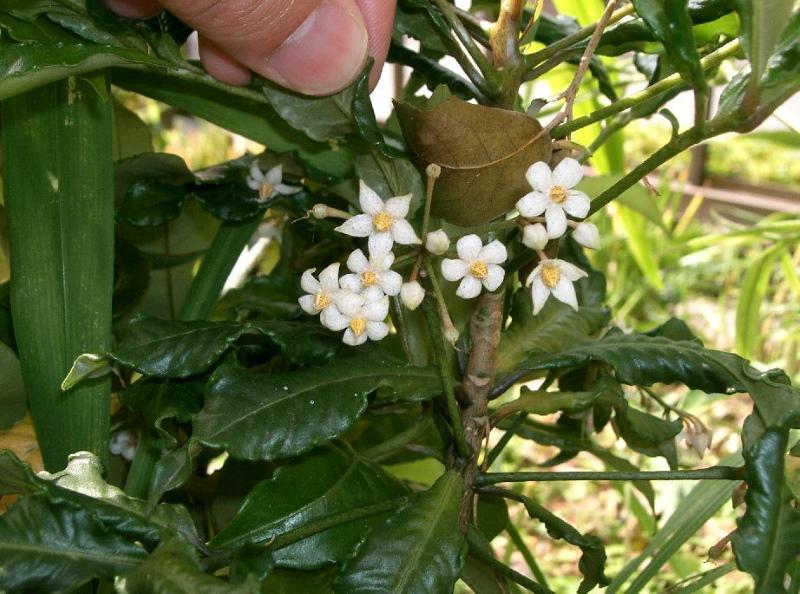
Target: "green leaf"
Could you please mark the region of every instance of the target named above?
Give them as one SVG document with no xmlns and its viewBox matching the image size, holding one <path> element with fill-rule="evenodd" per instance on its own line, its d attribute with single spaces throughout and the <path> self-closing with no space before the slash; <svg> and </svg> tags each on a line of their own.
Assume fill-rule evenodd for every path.
<svg viewBox="0 0 800 594">
<path fill-rule="evenodd" d="M 624 231 L 628 247 L 637 265 L 648 282 L 656 291 L 663 292 L 664 288 L 658 257 L 654 250 L 654 243 L 642 215 L 621 204 L 616 207 L 616 215 L 615 219 L 620 225 Z"/>
<path fill-rule="evenodd" d="M 765 71 L 767 62 L 775 49 L 781 33 L 786 25 L 794 5 L 794 0 L 734 0 L 741 19 L 741 36 L 743 46 L 751 64 L 751 70 L 754 78 L 758 80 Z"/>
<path fill-rule="evenodd" d="M 408 103 L 397 103 L 396 110 L 405 138 L 420 168 L 434 162 L 442 167 L 442 173 L 436 184 L 432 204 L 432 214 L 459 225 L 472 225 L 486 222 L 511 210 L 518 199 L 531 190 L 523 174 L 531 162 L 549 161 L 551 149 L 550 139 L 542 133 L 542 128 L 538 121 L 522 113 L 471 104 L 451 96 L 432 109 L 420 109 Z"/>
<path fill-rule="evenodd" d="M 146 427 L 154 427 L 167 444 L 173 447 L 177 445 L 173 436 L 164 428 L 163 423 L 170 418 L 185 423 L 190 421 L 193 415 L 201 409 L 203 399 L 201 382 L 179 382 L 140 380 L 127 387 L 119 396 L 121 403 L 142 416 Z"/>
<path fill-rule="evenodd" d="M 153 151 L 153 139 L 149 128 L 136 114 L 118 102 L 114 102 L 112 139 L 113 147 L 113 161 L 117 161 L 144 153 L 149 153 Z"/>
<path fill-rule="evenodd" d="M 188 481 L 193 471 L 192 454 L 192 446 L 189 442 L 161 456 L 155 464 L 148 489 L 148 500 L 152 503 L 157 502 L 164 493 L 180 487 Z"/>
<path fill-rule="evenodd" d="M 159 226 L 175 219 L 180 215 L 183 202 L 186 196 L 186 189 L 183 185 L 175 184 L 173 180 L 167 183 L 154 179 L 144 179 L 135 182 L 129 186 L 122 204 L 119 213 L 128 223 L 137 226 Z"/>
<path fill-rule="evenodd" d="M 361 179 L 381 196 L 385 198 L 408 194 L 412 195 L 409 212 L 413 215 L 422 203 L 424 195 L 424 186 L 421 176 L 412 163 L 406 159 L 400 158 L 390 158 L 375 149 L 367 153 L 357 156 L 355 162 L 355 170 L 357 177 Z M 356 192 L 353 192 L 353 203 L 356 204 Z"/>
<path fill-rule="evenodd" d="M 231 522 L 209 544 L 214 547 L 225 548 L 238 547 L 248 543 L 261 543 L 289 530 L 301 527 L 315 520 L 402 496 L 407 492 L 400 482 L 388 475 L 377 466 L 353 455 L 350 449 L 337 445 L 312 451 L 302 458 L 279 468 L 270 480 L 262 482 L 252 490 Z M 273 557 L 277 565 L 299 569 L 319 568 L 328 563 L 345 561 L 351 554 L 356 545 L 372 528 L 385 519 L 386 514 L 362 518 L 325 531 L 275 551 Z"/>
<path fill-rule="evenodd" d="M 797 560 L 798 549 L 797 544 L 800 540 L 800 511 L 793 507 L 791 492 L 786 482 L 784 462 L 791 423 L 780 426 L 770 427 L 751 448 L 745 450 L 745 478 L 748 488 L 745 496 L 746 512 L 737 522 L 737 530 L 732 539 L 738 567 L 754 576 L 757 594 L 775 594 L 786 592 L 786 574 L 791 563 Z M 795 416 L 793 426 L 800 426 L 800 416 Z"/>
<path fill-rule="evenodd" d="M 627 444 L 633 450 L 651 457 L 664 456 L 672 469 L 677 467 L 677 454 L 674 439 L 683 428 L 683 424 L 681 420 L 668 421 L 632 408 L 624 402 L 617 406 L 616 423 L 620 434 Z"/>
<path fill-rule="evenodd" d="M 368 395 L 380 389 L 382 398 L 401 401 L 430 399 L 441 391 L 437 372 L 433 369 L 408 366 L 375 354 L 336 359 L 326 366 L 288 373 L 255 373 L 229 366 L 218 369 L 208 382 L 205 408 L 195 417 L 193 437 L 209 446 L 223 448 L 237 458 L 269 460 L 298 455 L 345 432 L 366 409 Z"/>
<path fill-rule="evenodd" d="M 456 472 L 448 471 L 429 490 L 418 495 L 413 502 L 396 512 L 381 525 L 377 527 L 363 540 L 353 557 L 345 563 L 334 585 L 334 592 L 345 594 L 427 593 L 451 592 L 463 565 L 467 545 L 459 527 L 459 511 L 463 485 L 461 478 Z"/>
<path fill-rule="evenodd" d="M 777 261 L 785 249 L 784 243 L 778 243 L 760 254 L 747 269 L 740 290 L 736 313 L 736 349 L 738 353 L 747 358 L 758 357 L 763 335 L 761 329 L 762 319 L 760 315 L 762 305 L 766 299 L 770 279 L 775 271 Z"/>
<path fill-rule="evenodd" d="M 27 409 L 26 393 L 19 361 L 13 350 L 4 343 L 0 342 L 0 430 L 7 429 L 24 416 Z"/>
</svg>

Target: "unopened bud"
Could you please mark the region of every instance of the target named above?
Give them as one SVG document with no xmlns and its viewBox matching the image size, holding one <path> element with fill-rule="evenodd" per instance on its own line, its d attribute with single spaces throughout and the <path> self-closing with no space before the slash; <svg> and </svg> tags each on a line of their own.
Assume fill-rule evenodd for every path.
<svg viewBox="0 0 800 594">
<path fill-rule="evenodd" d="M 319 219 L 325 219 L 328 215 L 329 207 L 324 204 L 319 203 L 314 205 L 310 211 L 310 213 L 314 218 Z"/>
<path fill-rule="evenodd" d="M 548 234 L 546 228 L 540 222 L 535 224 L 525 226 L 523 232 L 522 243 L 529 248 L 536 250 L 543 250 L 548 242 Z"/>
<path fill-rule="evenodd" d="M 444 337 L 450 344 L 454 346 L 457 342 L 459 338 L 460 334 L 456 328 L 451 325 L 444 330 Z"/>
<path fill-rule="evenodd" d="M 594 224 L 586 222 L 581 222 L 576 225 L 572 235 L 575 240 L 582 246 L 592 249 L 599 249 L 600 245 L 600 238 L 598 228 Z"/>
<path fill-rule="evenodd" d="M 450 241 L 445 231 L 441 229 L 434 231 L 427 234 L 425 246 L 427 251 L 435 255 L 442 255 L 447 251 L 450 245 Z"/>
<path fill-rule="evenodd" d="M 435 163 L 432 163 L 427 166 L 426 171 L 427 176 L 433 178 L 438 178 L 441 174 L 441 166 Z"/>
<path fill-rule="evenodd" d="M 402 284 L 400 291 L 400 300 L 403 305 L 410 310 L 415 310 L 422 302 L 425 296 L 425 290 L 418 281 L 411 281 Z"/>
</svg>

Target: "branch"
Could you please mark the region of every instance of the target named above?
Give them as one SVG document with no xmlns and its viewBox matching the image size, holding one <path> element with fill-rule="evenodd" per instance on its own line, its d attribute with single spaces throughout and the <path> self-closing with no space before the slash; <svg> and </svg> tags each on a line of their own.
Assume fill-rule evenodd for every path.
<svg viewBox="0 0 800 594">
<path fill-rule="evenodd" d="M 536 594 L 554 594 L 551 590 L 507 566 L 498 560 L 485 549 L 485 545 L 475 531 L 472 528 L 467 534 L 467 539 L 469 546 L 470 553 L 480 560 L 492 567 L 497 573 Z"/>
<path fill-rule="evenodd" d="M 613 481 L 664 480 L 744 480 L 744 467 L 717 466 L 701 469 L 666 471 L 632 471 L 628 472 L 590 471 L 538 472 L 503 473 L 488 473 L 480 475 L 476 478 L 475 485 L 480 486 L 490 485 L 506 482 L 546 482 L 587 480 L 596 481 L 604 480 Z"/>
</svg>

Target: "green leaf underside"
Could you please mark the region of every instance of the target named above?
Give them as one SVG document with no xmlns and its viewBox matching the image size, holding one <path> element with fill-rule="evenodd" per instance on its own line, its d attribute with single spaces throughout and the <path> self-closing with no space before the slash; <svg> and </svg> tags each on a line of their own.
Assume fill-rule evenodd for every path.
<svg viewBox="0 0 800 594">
<path fill-rule="evenodd" d="M 451 471 L 446 473 L 427 491 L 418 495 L 410 504 L 399 510 L 381 525 L 368 534 L 351 559 L 346 562 L 334 585 L 336 594 L 431 594 L 452 591 L 463 564 L 466 547 L 464 538 L 459 528 L 459 510 L 463 485 L 459 475 Z"/>
</svg>

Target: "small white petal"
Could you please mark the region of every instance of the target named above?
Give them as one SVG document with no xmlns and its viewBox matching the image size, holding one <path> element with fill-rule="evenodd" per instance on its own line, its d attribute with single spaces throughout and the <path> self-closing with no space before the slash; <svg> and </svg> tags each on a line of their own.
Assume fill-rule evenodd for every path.
<svg viewBox="0 0 800 594">
<path fill-rule="evenodd" d="M 414 230 L 410 223 L 404 219 L 397 219 L 392 226 L 392 230 L 391 231 L 394 241 L 402 245 L 420 244 L 421 241 Z"/>
<path fill-rule="evenodd" d="M 541 215 L 545 209 L 551 202 L 549 198 L 544 194 L 537 191 L 530 192 L 517 201 L 516 208 L 523 217 L 535 217 Z"/>
<path fill-rule="evenodd" d="M 246 182 L 248 186 L 251 190 L 257 191 L 260 190 L 261 186 L 261 182 L 252 178 L 248 177 Z"/>
<path fill-rule="evenodd" d="M 329 306 L 323 310 L 320 316 L 320 322 L 327 328 L 334 331 L 340 331 L 348 327 L 350 322 L 350 318 L 341 313 L 336 306 Z"/>
<path fill-rule="evenodd" d="M 408 214 L 410 202 L 412 196 L 410 193 L 402 196 L 393 197 L 387 200 L 385 204 L 385 209 L 394 219 L 404 219 Z"/>
<path fill-rule="evenodd" d="M 480 294 L 482 287 L 482 282 L 468 274 L 462 279 L 456 292 L 458 296 L 464 299 L 471 299 L 478 296 Z"/>
<path fill-rule="evenodd" d="M 487 275 L 483 280 L 483 285 L 487 290 L 492 291 L 496 290 L 502 283 L 504 279 L 505 273 L 504 269 L 500 266 L 495 264 L 489 264 L 487 267 Z"/>
<path fill-rule="evenodd" d="M 377 193 L 368 186 L 362 181 L 360 181 L 359 204 L 363 212 L 371 216 L 376 215 L 384 209 L 384 203 Z"/>
<path fill-rule="evenodd" d="M 265 176 L 259 166 L 257 159 L 254 159 L 251 164 L 249 171 L 249 177 L 253 180 L 259 183 L 259 184 L 265 180 Z"/>
<path fill-rule="evenodd" d="M 336 306 L 341 313 L 349 318 L 355 317 L 361 310 L 364 304 L 364 298 L 360 295 L 353 293 L 343 292 L 339 292 L 335 297 L 334 301 Z"/>
<path fill-rule="evenodd" d="M 541 263 L 535 267 L 528 276 L 525 281 L 525 287 L 530 286 L 533 281 L 536 277 L 540 276 L 542 267 L 543 266 Z"/>
<path fill-rule="evenodd" d="M 543 161 L 539 161 L 530 166 L 527 170 L 525 175 L 528 182 L 534 190 L 547 194 L 553 184 L 551 171 L 549 165 Z"/>
<path fill-rule="evenodd" d="M 121 443 L 120 443 L 115 440 L 116 441 L 112 441 L 109 445 L 109 449 L 111 453 L 116 455 L 120 455 L 123 450 L 125 446 Z"/>
<path fill-rule="evenodd" d="M 571 306 L 574 310 L 578 311 L 578 305 L 577 298 L 572 281 L 563 276 L 552 290 L 552 295 L 557 299 Z"/>
<path fill-rule="evenodd" d="M 368 247 L 370 254 L 376 254 L 387 253 L 392 249 L 393 243 L 392 233 L 386 232 L 374 232 L 369 236 Z"/>
<path fill-rule="evenodd" d="M 506 246 L 498 240 L 494 240 L 482 248 L 479 253 L 478 258 L 488 264 L 501 264 L 505 262 L 508 256 Z"/>
<path fill-rule="evenodd" d="M 264 181 L 268 184 L 274 187 L 282 182 L 282 166 L 279 164 L 267 171 L 264 177 Z"/>
<path fill-rule="evenodd" d="M 314 278 L 313 274 L 316 269 L 314 268 L 305 270 L 301 277 L 301 286 L 304 291 L 308 293 L 315 294 L 320 290 L 321 286 L 318 280 Z"/>
<path fill-rule="evenodd" d="M 562 237 L 566 231 L 567 225 L 566 215 L 560 206 L 554 205 L 547 208 L 545 212 L 545 216 L 547 227 L 548 236 L 552 239 Z"/>
<path fill-rule="evenodd" d="M 311 315 L 315 315 L 319 313 L 316 309 L 314 304 L 315 302 L 315 296 L 310 294 L 300 297 L 298 300 L 300 306 L 306 313 Z"/>
<path fill-rule="evenodd" d="M 566 189 L 573 188 L 579 183 L 583 176 L 582 168 L 579 162 L 571 158 L 565 158 L 556 166 L 552 173 L 552 184 L 560 186 Z"/>
<path fill-rule="evenodd" d="M 590 208 L 590 198 L 584 193 L 577 190 L 569 190 L 566 199 L 562 205 L 566 213 L 576 218 L 583 218 L 587 216 Z"/>
<path fill-rule="evenodd" d="M 378 280 L 379 285 L 386 295 L 395 296 L 399 294 L 403 281 L 402 277 L 399 273 L 389 270 L 380 274 Z"/>
<path fill-rule="evenodd" d="M 540 222 L 533 225 L 525 225 L 523 232 L 522 243 L 529 248 L 536 250 L 543 250 L 549 240 L 546 228 Z"/>
<path fill-rule="evenodd" d="M 367 341 L 368 337 L 367 333 L 365 332 L 358 336 L 355 335 L 349 327 L 345 332 L 343 336 L 343 342 L 350 346 L 357 346 L 363 344 Z"/>
<path fill-rule="evenodd" d="M 472 234 L 460 238 L 457 242 L 456 247 L 459 258 L 465 262 L 470 263 L 477 259 L 482 247 L 482 243 L 478 235 Z"/>
<path fill-rule="evenodd" d="M 589 275 L 586 272 L 569 262 L 562 260 L 556 260 L 561 271 L 562 275 L 571 281 L 576 281 Z"/>
<path fill-rule="evenodd" d="M 366 329 L 366 333 L 370 340 L 379 341 L 386 337 L 389 331 L 388 325 L 384 322 L 368 321 Z"/>
<path fill-rule="evenodd" d="M 426 250 L 435 255 L 440 255 L 444 253 L 449 249 L 450 243 L 449 238 L 444 230 L 440 229 L 435 231 L 428 233 L 426 237 Z"/>
<path fill-rule="evenodd" d="M 347 266 L 350 271 L 360 274 L 369 268 L 369 262 L 361 249 L 355 249 L 349 256 L 347 260 Z"/>
<path fill-rule="evenodd" d="M 292 186 L 280 183 L 274 186 L 277 193 L 284 195 L 289 195 L 297 193 L 301 191 L 303 187 Z"/>
<path fill-rule="evenodd" d="M 537 275 L 532 278 L 532 290 L 531 288 L 533 307 L 533 314 L 535 315 L 539 313 L 547 301 L 550 295 L 550 291 L 539 276 Z"/>
<path fill-rule="evenodd" d="M 360 275 L 358 274 L 352 273 L 343 275 L 339 280 L 340 287 L 345 291 L 353 293 L 360 293 L 363 288 Z"/>
<path fill-rule="evenodd" d="M 418 281 L 410 281 L 402 285 L 400 292 L 400 299 L 404 306 L 411 310 L 415 310 L 422 302 L 425 296 L 425 291 Z"/>
<path fill-rule="evenodd" d="M 582 222 L 577 225 L 573 232 L 572 236 L 579 244 L 591 249 L 598 249 L 600 246 L 600 240 L 598 228 L 593 223 Z"/>
<path fill-rule="evenodd" d="M 461 279 L 467 274 L 468 266 L 465 262 L 459 259 L 443 259 L 441 266 L 442 276 L 449 281 L 456 281 Z"/>
<path fill-rule="evenodd" d="M 372 216 L 368 214 L 360 214 L 352 217 L 346 220 L 342 225 L 338 226 L 335 230 L 344 234 L 356 237 L 365 237 L 370 235 L 373 231 Z"/>
<path fill-rule="evenodd" d="M 394 254 L 390 250 L 390 252 L 374 254 L 370 253 L 370 266 L 376 271 L 385 271 L 390 269 L 393 263 L 395 258 Z"/>
<path fill-rule="evenodd" d="M 374 286 L 366 288 L 362 291 L 361 295 L 364 299 L 364 303 L 370 303 L 384 298 L 385 295 L 383 290 L 378 286 L 374 285 Z"/>
<path fill-rule="evenodd" d="M 368 320 L 378 322 L 382 321 L 387 317 L 389 308 L 389 301 L 387 297 L 383 297 L 382 299 L 376 300 L 366 304 L 362 309 L 362 315 Z"/>
<path fill-rule="evenodd" d="M 329 292 L 333 292 L 339 289 L 339 263 L 333 263 L 321 271 L 319 275 L 319 280 L 322 290 Z"/>
</svg>

